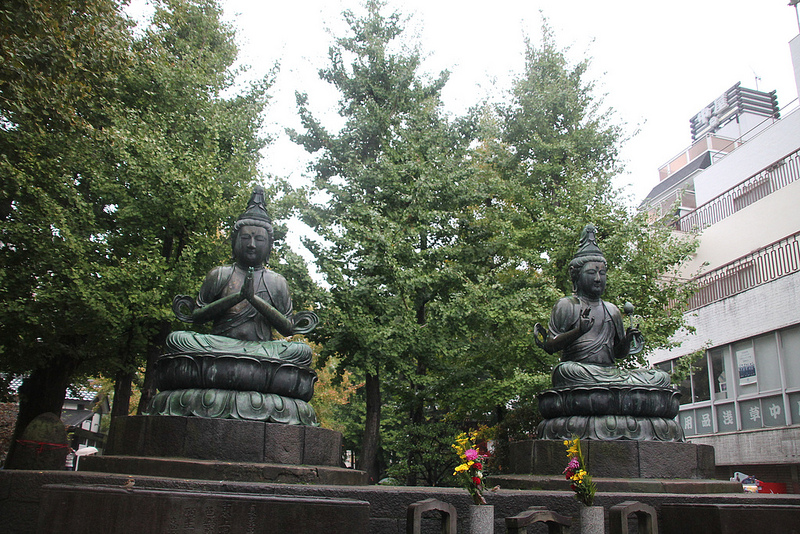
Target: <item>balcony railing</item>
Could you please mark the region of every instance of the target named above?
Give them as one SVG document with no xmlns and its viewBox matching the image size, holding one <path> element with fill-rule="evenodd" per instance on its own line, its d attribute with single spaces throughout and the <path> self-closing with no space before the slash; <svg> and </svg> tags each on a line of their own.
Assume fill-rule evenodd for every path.
<svg viewBox="0 0 800 534">
<path fill-rule="evenodd" d="M 701 276 L 696 279 L 697 291 L 688 302 L 688 310 L 696 309 L 706 305 L 732 296 L 747 290 L 791 274 L 800 271 L 800 232 L 778 241 Z"/>
<path fill-rule="evenodd" d="M 707 227 L 716 223 L 751 204 L 780 189 L 800 179 L 800 149 L 757 173 L 746 180 L 672 223 L 675 228 L 682 231 L 702 230 Z"/>
</svg>

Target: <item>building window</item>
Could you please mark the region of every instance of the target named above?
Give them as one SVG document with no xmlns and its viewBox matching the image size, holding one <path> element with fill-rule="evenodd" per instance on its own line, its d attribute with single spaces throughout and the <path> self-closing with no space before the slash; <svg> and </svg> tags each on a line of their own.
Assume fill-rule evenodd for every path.
<svg viewBox="0 0 800 534">
<path fill-rule="evenodd" d="M 710 400 L 709 374 L 708 369 L 708 361 L 705 355 L 695 364 L 695 369 L 691 376 L 694 402 L 701 402 Z"/>
<path fill-rule="evenodd" d="M 763 417 L 760 399 L 754 399 L 740 402 L 740 413 L 742 424 L 742 428 L 746 430 L 760 429 L 763 425 Z"/>
<path fill-rule="evenodd" d="M 779 391 L 781 388 L 781 382 L 776 337 L 775 332 L 763 336 L 757 337 L 753 341 L 756 364 L 759 373 L 758 382 L 760 392 Z"/>
<path fill-rule="evenodd" d="M 680 404 L 689 404 L 693 402 L 693 397 L 691 387 L 691 377 L 687 377 L 678 384 L 678 389 L 681 395 L 680 398 Z"/>
<path fill-rule="evenodd" d="M 789 404 L 789 408 L 792 419 L 792 421 L 796 422 L 800 422 L 800 393 L 793 393 L 788 396 Z"/>
<path fill-rule="evenodd" d="M 716 410 L 717 414 L 717 427 L 719 432 L 732 432 L 737 430 L 736 413 L 736 407 L 734 403 L 730 403 L 725 405 L 717 406 Z"/>
<path fill-rule="evenodd" d="M 758 390 L 758 375 L 753 344 L 751 340 L 746 341 L 733 344 L 734 359 L 737 370 L 737 389 L 739 395 L 757 394 Z"/>
<path fill-rule="evenodd" d="M 728 399 L 728 382 L 727 378 L 731 374 L 727 372 L 723 349 L 718 348 L 709 351 L 709 357 L 711 364 L 712 378 L 714 389 L 714 399 Z"/>
<path fill-rule="evenodd" d="M 775 396 L 762 399 L 763 420 L 764 426 L 769 427 L 786 426 L 786 418 L 784 408 L 784 404 L 782 396 Z"/>
<path fill-rule="evenodd" d="M 785 376 L 787 389 L 800 389 L 800 325 L 781 331 L 781 345 Z M 794 421 L 800 422 L 800 417 Z"/>
<path fill-rule="evenodd" d="M 733 432 L 739 430 L 751 430 L 800 424 L 800 325 L 791 327 L 708 350 L 705 358 L 696 363 L 693 373 L 678 386 L 682 394 L 681 409 L 677 420 L 687 436 L 699 435 L 717 432 Z M 669 372 L 674 366 L 675 360 L 661 363 L 656 366 Z"/>
</svg>

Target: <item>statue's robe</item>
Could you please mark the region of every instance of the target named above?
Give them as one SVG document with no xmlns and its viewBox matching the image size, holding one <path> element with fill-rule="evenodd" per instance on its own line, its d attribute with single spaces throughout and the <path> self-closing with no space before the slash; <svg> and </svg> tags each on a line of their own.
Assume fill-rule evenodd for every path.
<svg viewBox="0 0 800 534">
<path fill-rule="evenodd" d="M 170 333 L 166 344 L 168 353 L 185 352 L 194 352 L 236 354 L 286 361 L 307 367 L 311 362 L 312 352 L 310 347 L 304 343 L 272 340 L 272 328 L 263 316 L 247 301 L 242 301 L 227 310 L 214 320 L 212 334 L 201 334 L 189 331 L 178 331 Z M 246 271 L 237 265 L 229 265 L 216 268 L 209 272 L 201 288 L 196 302 L 198 307 L 202 307 L 228 295 L 239 292 L 246 276 Z M 287 317 L 292 317 L 293 308 L 288 285 L 284 277 L 268 269 L 258 267 L 254 272 L 254 293 Z"/>
<path fill-rule="evenodd" d="M 615 365 L 615 346 L 624 341 L 625 331 L 620 310 L 613 304 L 599 299 L 595 302 L 583 301 L 576 295 L 560 299 L 553 308 L 549 325 L 549 333 L 551 337 L 570 331 L 578 326 L 582 308 L 590 307 L 590 317 L 595 318 L 592 328 L 568 346 L 562 352 L 562 361 L 554 368 L 552 381 L 554 388 L 598 384 L 611 385 L 615 384 L 669 386 L 670 378 L 668 374 L 660 370 L 638 369 L 622 369 Z"/>
</svg>

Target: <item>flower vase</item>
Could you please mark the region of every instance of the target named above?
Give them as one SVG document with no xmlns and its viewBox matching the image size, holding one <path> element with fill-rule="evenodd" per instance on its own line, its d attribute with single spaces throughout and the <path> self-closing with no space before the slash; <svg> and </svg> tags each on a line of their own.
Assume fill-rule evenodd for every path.
<svg viewBox="0 0 800 534">
<path fill-rule="evenodd" d="M 468 532 L 471 534 L 493 534 L 494 530 L 494 505 L 470 505 L 469 510 L 469 528 Z"/>
<path fill-rule="evenodd" d="M 601 506 L 587 506 L 581 505 L 579 512 L 579 525 L 581 534 L 604 534 L 605 530 L 604 519 L 604 508 Z"/>
</svg>

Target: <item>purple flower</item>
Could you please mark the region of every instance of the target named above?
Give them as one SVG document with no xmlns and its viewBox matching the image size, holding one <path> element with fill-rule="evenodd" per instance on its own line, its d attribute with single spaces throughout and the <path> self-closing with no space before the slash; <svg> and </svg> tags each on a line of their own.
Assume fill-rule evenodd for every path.
<svg viewBox="0 0 800 534">
<path fill-rule="evenodd" d="M 567 466 L 563 472 L 563 474 L 567 475 L 568 477 L 575 473 L 580 467 L 580 463 L 577 458 L 573 457 L 570 461 Z"/>
<path fill-rule="evenodd" d="M 580 467 L 580 463 L 578 459 L 576 458 L 572 458 L 569 463 L 568 466 L 571 470 L 575 470 L 579 468 Z"/>
<path fill-rule="evenodd" d="M 474 449 L 470 449 L 465 451 L 465 458 L 469 461 L 475 461 L 478 457 L 478 451 Z"/>
</svg>

